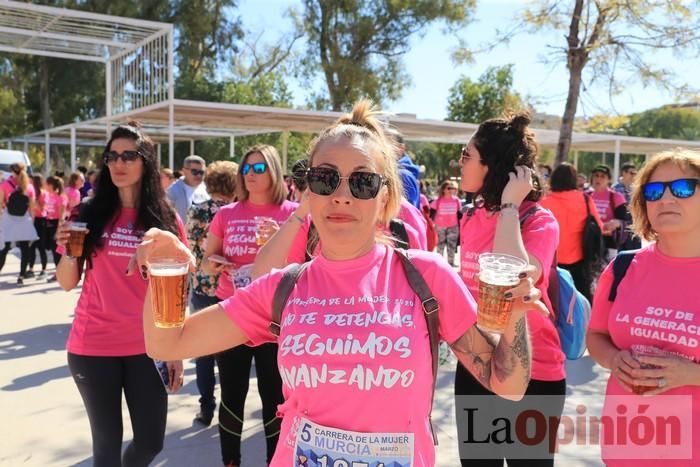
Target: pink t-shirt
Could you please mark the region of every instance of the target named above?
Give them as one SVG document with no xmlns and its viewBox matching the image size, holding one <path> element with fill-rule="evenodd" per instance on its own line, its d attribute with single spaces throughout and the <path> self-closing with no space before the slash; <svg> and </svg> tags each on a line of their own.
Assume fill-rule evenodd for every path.
<svg viewBox="0 0 700 467">
<path fill-rule="evenodd" d="M 458 219 L 457 215 L 461 207 L 461 202 L 455 195 L 447 195 L 439 198 L 431 203 L 431 208 L 436 210 L 436 213 L 434 221 L 436 226 L 442 228 L 450 228 L 458 225 Z"/>
<path fill-rule="evenodd" d="M 609 221 L 615 218 L 614 213 L 615 208 L 626 203 L 624 196 L 620 193 L 619 193 L 609 188 L 603 192 L 591 191 L 590 196 L 594 203 L 603 223 Z M 610 205 L 611 192 L 613 197 L 614 206 Z"/>
<path fill-rule="evenodd" d="M 71 210 L 76 206 L 80 204 L 81 198 L 80 192 L 78 189 L 68 186 L 70 187 L 66 187 L 64 191 L 68 201 L 68 209 Z"/>
<path fill-rule="evenodd" d="M 425 195 L 421 193 L 419 198 L 420 200 L 420 204 L 421 210 L 429 209 L 430 207 L 430 203 L 426 195 Z"/>
<path fill-rule="evenodd" d="M 428 421 L 433 380 L 428 332 L 420 301 L 411 288 L 392 248 L 376 244 L 372 251 L 362 257 L 346 261 L 331 261 L 321 256 L 315 258 L 299 279 L 289 298 L 282 320 L 278 359 L 285 401 L 279 408 L 282 419 L 280 438 L 271 467 L 286 467 L 293 464 L 294 428 L 302 417 L 324 426 L 359 432 L 413 433 L 415 437 L 414 467 L 432 467 L 435 463 L 435 454 Z M 475 322 L 475 302 L 462 282 L 446 261 L 434 253 L 411 250 L 412 260 L 441 305 L 439 312 L 439 335 L 450 344 L 463 335 Z M 243 331 L 253 346 L 275 341 L 268 330 L 273 295 L 283 271 L 276 270 L 257 280 L 221 304 L 227 314 Z"/>
<path fill-rule="evenodd" d="M 73 322 L 67 344 L 67 351 L 78 355 L 99 356 L 123 356 L 136 355 L 145 353 L 142 317 L 144 300 L 148 284 L 137 272 L 127 277 L 125 273 L 129 260 L 134 254 L 144 232 L 133 227 L 138 215 L 136 209 L 122 208 L 116 218 L 114 224 L 108 224 L 102 236 L 104 244 L 92 257 L 92 267 L 86 270 L 81 293 L 75 310 Z M 185 241 L 186 235 L 182 222 L 178 219 L 179 237 Z"/>
<path fill-rule="evenodd" d="M 37 198 L 37 202 L 36 202 L 34 210 L 34 214 L 35 218 L 47 218 L 47 204 L 49 196 L 48 191 L 42 190 Z"/>
<path fill-rule="evenodd" d="M 1 183 L 0 187 L 4 194 L 4 200 L 5 204 L 8 202 L 9 198 L 12 193 L 16 188 L 16 182 L 13 174 Z M 27 191 L 26 193 L 31 200 L 35 199 L 35 192 L 34 187 L 30 182 L 27 187 Z"/>
<path fill-rule="evenodd" d="M 700 273 L 700 258 L 674 258 L 663 255 L 653 243 L 637 253 L 618 289 L 616 302 L 608 302 L 608 296 L 613 281 L 612 262 L 604 271 L 600 277 L 594 299 L 589 329 L 607 331 L 614 345 L 620 349 L 629 349 L 633 344 L 649 345 L 685 356 L 698 364 L 700 360 L 700 289 L 697 284 Z M 607 396 L 623 396 L 651 405 L 651 409 L 660 409 L 668 414 L 692 410 L 692 460 L 675 460 L 665 465 L 682 466 L 700 466 L 700 386 L 684 386 L 668 390 L 659 396 L 649 397 L 636 396 L 623 389 L 614 377 L 609 377 L 606 392 L 606 400 L 602 414 L 617 417 L 617 404 L 609 404 Z M 661 465 L 659 460 L 643 454 L 641 459 L 615 459 L 617 446 L 602 444 L 602 457 L 608 466 L 656 466 Z M 663 395 L 692 395 L 692 407 L 674 406 Z M 681 430 L 688 434 L 690 426 L 682 426 Z M 664 452 L 673 449 L 666 445 Z M 670 453 L 665 452 L 667 459 Z"/>
<path fill-rule="evenodd" d="M 65 216 L 67 212 L 68 201 L 64 194 L 48 193 L 46 204 L 46 209 L 47 213 L 46 217 L 50 220 L 55 220 L 59 219 L 61 212 L 62 207 Z"/>
<path fill-rule="evenodd" d="M 404 198 L 402 198 L 400 209 L 397 218 L 404 222 L 409 238 L 417 238 L 417 243 L 411 243 L 411 248 L 417 248 L 427 250 L 427 225 L 422 213 Z"/>
<path fill-rule="evenodd" d="M 230 272 L 224 271 L 221 275 L 215 295 L 222 300 L 229 297 L 234 293 L 232 273 L 236 281 L 237 287 L 245 287 L 251 280 L 252 267 L 259 247 L 256 243 L 255 233 L 256 229 L 254 217 L 259 216 L 265 216 L 270 217 L 280 224 L 284 223 L 294 211 L 299 204 L 289 201 L 285 201 L 279 205 L 256 205 L 245 201 L 230 204 L 221 208 L 214 217 L 209 228 L 209 233 L 223 240 L 223 256 L 235 265 L 235 269 Z"/>
<path fill-rule="evenodd" d="M 531 311 L 526 315 L 531 339 L 532 355 L 532 368 L 531 375 L 533 379 L 544 381 L 557 381 L 565 378 L 564 357 L 562 352 L 558 333 L 551 319 L 536 311 Z M 471 218 L 465 214 L 462 219 L 461 232 L 461 255 L 460 268 L 462 277 L 473 296 L 478 297 L 478 284 L 474 276 L 479 271 L 478 258 L 481 253 L 492 252 L 498 215 L 488 216 L 486 209 L 477 209 Z M 526 251 L 540 262 L 543 272 L 536 286 L 540 290 L 546 292 L 543 300 L 551 310 L 551 305 L 546 295 L 549 278 L 549 273 L 559 239 L 559 226 L 549 210 L 539 209 L 527 219 L 521 229 L 523 241 Z M 533 206 L 534 202 L 524 201 L 520 209 L 521 215 Z"/>
</svg>

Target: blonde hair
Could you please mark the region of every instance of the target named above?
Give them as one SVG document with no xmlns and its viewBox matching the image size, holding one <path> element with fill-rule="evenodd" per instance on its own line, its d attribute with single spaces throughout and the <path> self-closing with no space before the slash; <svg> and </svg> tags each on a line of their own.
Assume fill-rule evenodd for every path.
<svg viewBox="0 0 700 467">
<path fill-rule="evenodd" d="M 228 198 L 233 197 L 236 193 L 238 168 L 238 164 L 231 161 L 217 161 L 208 165 L 204 179 L 204 182 L 208 193 L 213 194 L 219 194 Z"/>
<path fill-rule="evenodd" d="M 14 176 L 17 185 L 20 189 L 21 193 L 25 194 L 28 188 L 29 184 L 29 178 L 27 173 L 25 164 L 21 163 L 14 163 L 10 165 L 10 169 Z"/>
<path fill-rule="evenodd" d="M 444 180 L 440 187 L 439 193 L 439 197 L 445 196 L 444 195 L 445 190 L 449 187 L 455 187 L 455 184 L 450 180 Z"/>
<path fill-rule="evenodd" d="M 240 165 L 243 166 L 251 154 L 260 153 L 267 166 L 268 173 L 270 174 L 272 184 L 271 188 L 272 192 L 272 200 L 273 204 L 280 205 L 286 200 L 288 190 L 284 179 L 280 156 L 277 151 L 273 146 L 264 144 L 258 144 L 248 149 L 242 158 Z M 249 196 L 249 192 L 246 187 L 243 172 L 239 170 L 236 177 L 237 186 L 238 200 L 243 201 L 248 200 Z"/>
<path fill-rule="evenodd" d="M 353 107 L 351 112 L 342 116 L 333 124 L 323 130 L 311 143 L 309 149 L 309 166 L 313 166 L 314 157 L 320 146 L 327 141 L 345 139 L 352 141 L 360 141 L 366 144 L 371 153 L 379 156 L 383 166 L 383 173 L 379 173 L 384 178 L 387 188 L 387 201 L 383 212 L 377 221 L 383 225 L 388 225 L 390 221 L 396 217 L 400 209 L 403 187 L 399 176 L 395 152 L 395 147 L 391 140 L 387 137 L 384 124 L 379 120 L 380 110 L 369 100 L 359 100 Z"/>
<path fill-rule="evenodd" d="M 653 229 L 648 217 L 646 201 L 643 195 L 643 186 L 650 181 L 653 174 L 658 167 L 667 163 L 671 163 L 685 171 L 690 170 L 694 171 L 696 175 L 700 177 L 700 152 L 681 148 L 674 149 L 655 154 L 648 163 L 641 168 L 634 183 L 629 207 L 633 220 L 633 231 L 640 237 L 650 241 L 656 240 L 659 236 Z"/>
</svg>

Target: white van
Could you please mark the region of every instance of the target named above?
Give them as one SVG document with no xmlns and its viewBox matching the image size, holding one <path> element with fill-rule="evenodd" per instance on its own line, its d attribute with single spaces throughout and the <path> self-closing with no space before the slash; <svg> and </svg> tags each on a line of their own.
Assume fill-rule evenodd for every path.
<svg viewBox="0 0 700 467">
<path fill-rule="evenodd" d="M 10 165 L 20 162 L 26 165 L 28 174 L 32 175 L 31 165 L 27 154 L 21 151 L 0 149 L 0 181 L 5 180 L 10 174 Z"/>
</svg>

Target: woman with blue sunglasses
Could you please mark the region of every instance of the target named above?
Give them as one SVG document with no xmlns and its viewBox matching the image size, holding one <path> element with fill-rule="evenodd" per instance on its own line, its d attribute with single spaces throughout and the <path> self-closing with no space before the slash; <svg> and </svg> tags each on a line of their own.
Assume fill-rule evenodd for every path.
<svg viewBox="0 0 700 467">
<path fill-rule="evenodd" d="M 602 456 L 607 466 L 657 466 L 663 458 L 675 466 L 700 466 L 700 339 L 700 195 L 697 188 L 700 183 L 700 153 L 681 149 L 655 155 L 639 173 L 631 198 L 631 208 L 635 233 L 652 244 L 635 252 L 623 277 L 614 263 L 626 259 L 620 255 L 605 269 L 598 283 L 587 338 L 589 352 L 595 361 L 611 371 L 607 387 L 603 415 L 615 420 L 623 413 L 632 413 L 650 426 L 660 419 L 681 420 L 675 429 L 644 431 L 645 442 L 640 444 L 638 436 L 613 445 L 608 437 L 603 437 Z M 617 294 L 610 294 L 617 276 Z"/>
<path fill-rule="evenodd" d="M 221 208 L 212 220 L 207 237 L 202 270 L 209 275 L 221 274 L 215 295 L 220 301 L 229 298 L 250 283 L 254 261 L 262 239 L 255 219 L 265 218 L 267 230 L 285 222 L 296 209 L 297 204 L 286 200 L 287 191 L 279 155 L 274 147 L 267 145 L 256 145 L 248 150 L 242 158 L 237 177 L 238 201 Z M 221 391 L 221 401 L 218 413 L 220 441 L 223 464 L 229 466 L 238 466 L 241 462 L 241 436 L 243 428 L 244 407 L 249 385 L 251 364 L 254 357 L 258 389 L 263 405 L 263 417 L 267 446 L 267 463 L 271 460 L 276 445 L 280 427 L 280 420 L 277 416 L 277 406 L 283 402 L 282 384 L 277 366 L 277 344 L 271 343 L 255 347 L 238 345 L 216 355 Z"/>
</svg>

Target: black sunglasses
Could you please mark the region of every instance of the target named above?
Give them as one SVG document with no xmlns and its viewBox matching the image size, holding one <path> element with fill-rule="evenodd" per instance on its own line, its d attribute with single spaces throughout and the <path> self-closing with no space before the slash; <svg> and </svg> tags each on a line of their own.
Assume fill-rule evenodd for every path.
<svg viewBox="0 0 700 467">
<path fill-rule="evenodd" d="M 247 163 L 243 164 L 241 168 L 241 172 L 244 176 L 248 174 L 252 169 L 255 174 L 262 174 L 266 172 L 267 168 L 267 164 L 264 162 L 260 162 L 251 164 Z"/>
<path fill-rule="evenodd" d="M 138 151 L 127 150 L 120 154 L 115 151 L 106 151 L 103 155 L 103 162 L 107 165 L 114 163 L 120 159 L 125 163 L 133 163 L 137 158 L 144 157 L 142 153 Z"/>
<path fill-rule="evenodd" d="M 689 179 L 681 179 L 665 182 L 650 182 L 643 185 L 643 195 L 646 201 L 651 202 L 657 201 L 661 199 L 667 187 L 670 189 L 672 195 L 677 198 L 683 199 L 688 198 L 694 195 L 697 185 L 700 184 L 700 179 Z"/>
<path fill-rule="evenodd" d="M 310 167 L 306 174 L 309 189 L 312 193 L 323 196 L 330 196 L 337 190 L 340 184 L 341 180 L 347 180 L 352 197 L 362 200 L 367 200 L 375 198 L 378 194 L 381 187 L 385 182 L 385 178 L 377 173 L 357 171 L 353 172 L 347 177 L 341 177 L 339 171 L 335 169 L 327 167 Z"/>
<path fill-rule="evenodd" d="M 194 176 L 201 176 L 205 174 L 205 170 L 201 169 L 189 169 L 191 174 Z"/>
</svg>

